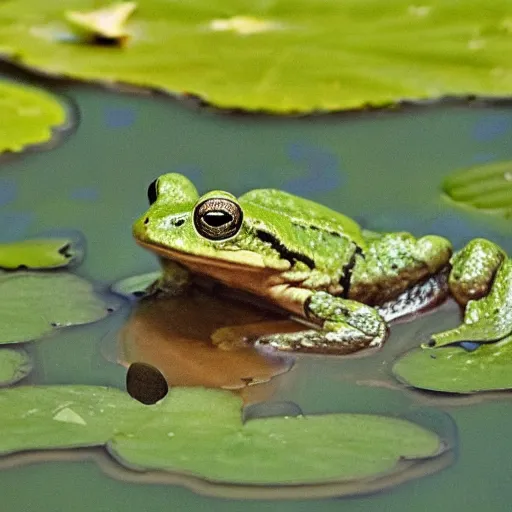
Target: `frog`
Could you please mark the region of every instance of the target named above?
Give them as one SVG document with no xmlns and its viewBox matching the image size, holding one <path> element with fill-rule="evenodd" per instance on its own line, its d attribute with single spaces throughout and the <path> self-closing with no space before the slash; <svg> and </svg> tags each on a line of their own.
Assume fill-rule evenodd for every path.
<svg viewBox="0 0 512 512">
<path fill-rule="evenodd" d="M 495 243 L 483 238 L 475 238 L 458 251 L 454 251 L 451 242 L 442 236 L 429 234 L 417 237 L 407 232 L 378 232 L 363 228 L 355 220 L 324 205 L 277 189 L 255 189 L 237 197 L 227 191 L 213 190 L 201 195 L 187 177 L 178 173 L 167 173 L 150 182 L 147 192 L 150 207 L 133 225 L 132 232 L 137 243 L 159 257 L 163 270 L 161 278 L 148 288 L 148 294 L 180 295 L 196 279 L 205 279 L 256 298 L 305 324 L 306 328 L 295 332 L 267 333 L 252 340 L 257 346 L 274 350 L 337 354 L 382 347 L 388 336 L 390 323 L 398 319 L 414 316 L 441 303 L 451 295 L 465 312 L 463 323 L 458 327 L 431 336 L 424 346 L 439 347 L 457 343 L 463 346 L 500 341 L 512 333 L 512 265 L 505 251 Z"/>
</svg>

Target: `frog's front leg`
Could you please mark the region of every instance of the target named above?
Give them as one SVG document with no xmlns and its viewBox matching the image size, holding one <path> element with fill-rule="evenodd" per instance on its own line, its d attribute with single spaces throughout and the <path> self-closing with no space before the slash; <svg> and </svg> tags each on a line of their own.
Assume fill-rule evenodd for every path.
<svg viewBox="0 0 512 512">
<path fill-rule="evenodd" d="M 475 239 L 454 255 L 451 262 L 452 268 L 449 279 L 450 291 L 459 304 L 466 307 L 463 323 L 457 328 L 434 335 L 429 346 L 437 347 L 456 343 L 471 342 L 481 343 L 498 341 L 512 334 L 512 260 L 508 259 L 500 247 L 489 241 L 482 239 Z"/>
<path fill-rule="evenodd" d="M 365 348 L 380 347 L 384 342 L 388 333 L 388 326 L 376 309 L 356 301 L 340 298 L 325 292 L 320 291 L 311 293 L 304 302 L 304 312 L 307 319 L 320 324 L 321 328 L 292 333 L 276 334 L 259 338 L 256 343 L 261 346 L 267 346 L 274 349 L 282 350 L 323 353 L 348 354 Z"/>
<path fill-rule="evenodd" d="M 191 282 L 191 274 L 185 267 L 171 260 L 161 259 L 162 274 L 160 278 L 151 284 L 146 290 L 146 295 L 154 295 L 177 296 L 183 294 Z"/>
</svg>

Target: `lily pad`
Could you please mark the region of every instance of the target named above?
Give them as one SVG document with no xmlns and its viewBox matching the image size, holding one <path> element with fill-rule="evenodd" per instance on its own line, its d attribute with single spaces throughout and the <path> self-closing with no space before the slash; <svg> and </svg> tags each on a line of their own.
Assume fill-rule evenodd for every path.
<svg viewBox="0 0 512 512">
<path fill-rule="evenodd" d="M 463 347 L 453 346 L 434 349 L 426 348 L 415 349 L 406 354 L 395 363 L 393 370 L 394 375 L 402 382 L 421 389 L 460 394 L 475 393 L 481 391 L 492 391 L 512 389 L 512 335 L 499 342 L 481 345 L 474 351 L 468 352 Z"/>
<path fill-rule="evenodd" d="M 116 389 L 92 386 L 50 386 L 46 387 L 20 387 L 0 391 L 0 405 L 4 419 L 0 427 L 0 452 L 5 454 L 24 450 L 104 445 L 122 464 L 140 469 L 154 469 L 178 472 L 219 482 L 239 484 L 282 485 L 379 478 L 394 471 L 400 460 L 431 458 L 444 450 L 440 437 L 413 422 L 390 417 L 359 414 L 336 414 L 256 419 L 241 423 L 241 399 L 226 391 L 197 388 L 174 388 L 163 400 L 152 406 L 145 406 Z"/>
<path fill-rule="evenodd" d="M 93 322 L 105 317 L 109 311 L 109 307 L 94 291 L 92 284 L 85 280 L 70 273 L 32 272 L 2 272 L 0 275 L 0 344 L 27 342 L 48 335 L 56 328 Z"/>
<path fill-rule="evenodd" d="M 46 143 L 53 137 L 54 130 L 65 122 L 66 112 L 62 104 L 50 94 L 44 90 L 0 80 L 0 117 L 1 121 L 0 134 L 0 152 L 10 151 L 18 152 L 30 145 Z M 2 43 L 0 43 L 0 51 L 2 51 Z"/>
<path fill-rule="evenodd" d="M 82 254 L 80 248 L 76 246 L 72 240 L 63 238 L 55 238 L 53 239 L 34 239 L 17 242 L 0 244 L 0 268 L 9 269 L 29 268 L 33 269 L 52 268 L 58 268 L 67 266 L 76 261 Z"/>
<path fill-rule="evenodd" d="M 508 218 L 512 218 L 512 161 L 502 161 L 461 170 L 449 175 L 444 181 L 442 186 L 444 192 L 448 197 L 459 205 L 489 213 L 502 215 Z"/>
<path fill-rule="evenodd" d="M 133 299 L 144 296 L 148 287 L 156 281 L 162 274 L 161 270 L 149 273 L 128 277 L 113 284 L 111 288 L 112 292 L 127 298 L 129 299 Z"/>
<path fill-rule="evenodd" d="M 26 351 L 17 349 L 5 348 L 0 348 L 0 386 L 5 386 L 13 384 L 21 380 L 31 372 L 32 368 L 32 362 L 30 357 Z"/>
<path fill-rule="evenodd" d="M 510 0 L 493 0 L 492 10 L 484 0 L 457 2 L 432 0 L 425 4 L 414 5 L 408 0 L 345 0 L 277 0 L 270 2 L 192 0 L 182 3 L 157 0 L 139 2 L 137 11 L 120 31 L 130 39 L 124 47 L 91 44 L 77 36 L 64 16 L 71 11 L 93 14 L 92 7 L 99 9 L 109 8 L 112 3 L 69 0 L 64 4 L 59 0 L 19 0 L 0 4 L 0 52 L 18 62 L 48 74 L 109 83 L 124 83 L 166 91 L 172 94 L 196 95 L 215 106 L 286 113 L 350 109 L 372 106 L 386 106 L 404 100 L 427 100 L 448 96 L 481 95 L 487 97 L 510 96 L 512 89 L 512 64 L 509 58 L 512 11 Z"/>
</svg>

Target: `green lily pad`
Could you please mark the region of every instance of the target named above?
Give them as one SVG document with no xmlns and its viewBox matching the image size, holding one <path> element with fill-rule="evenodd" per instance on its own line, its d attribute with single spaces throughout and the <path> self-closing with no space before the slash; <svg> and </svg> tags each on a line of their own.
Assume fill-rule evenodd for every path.
<svg viewBox="0 0 512 512">
<path fill-rule="evenodd" d="M 21 272 L 0 272 L 0 344 L 26 342 L 48 335 L 56 328 L 93 322 L 105 317 L 109 311 L 109 307 L 94 291 L 92 284 L 85 280 L 70 273 L 42 272 Z"/>
<path fill-rule="evenodd" d="M 81 250 L 76 246 L 72 240 L 64 238 L 55 238 L 53 239 L 34 239 L 17 242 L 0 244 L 0 268 L 8 269 L 29 268 L 33 269 L 52 268 L 58 268 L 67 266 L 76 261 L 81 255 Z"/>
<path fill-rule="evenodd" d="M 145 295 L 147 288 L 157 280 L 162 275 L 161 271 L 152 272 L 129 277 L 114 283 L 111 288 L 111 291 L 122 296 L 130 299 L 140 297 Z"/>
<path fill-rule="evenodd" d="M 30 145 L 46 143 L 53 137 L 54 130 L 66 121 L 66 109 L 54 97 L 44 90 L 0 80 L 0 117 L 1 121 L 0 134 L 0 152 L 9 151 L 18 152 Z M 2 45 L 0 41 L 0 51 L 2 51 Z"/>
<path fill-rule="evenodd" d="M 395 363 L 393 370 L 395 377 L 402 382 L 420 389 L 452 393 L 468 394 L 483 391 L 492 391 L 512 389 L 512 335 L 499 342 L 482 345 L 472 352 L 468 352 L 461 347 L 453 346 L 434 349 L 426 348 L 415 349 L 406 354 Z"/>
<path fill-rule="evenodd" d="M 479 210 L 488 213 L 499 214 L 512 219 L 512 161 L 503 161 L 461 170 L 453 173 L 445 179 L 442 186 L 445 194 L 452 200 L 462 206 Z"/>
<path fill-rule="evenodd" d="M 135 15 L 120 29 L 130 40 L 125 46 L 93 44 L 76 36 L 74 29 L 64 16 L 71 11 L 86 12 L 111 7 L 111 2 L 91 2 L 87 0 L 47 0 L 18 0 L 0 4 L 0 51 L 25 65 L 48 74 L 109 83 L 125 83 L 162 90 L 174 94 L 196 95 L 215 106 L 287 113 L 361 108 L 367 106 L 386 106 L 402 100 L 426 100 L 447 96 L 481 95 L 487 97 L 510 96 L 512 89 L 512 63 L 509 57 L 512 11 L 510 0 L 493 0 L 492 10 L 484 0 L 457 2 L 435 0 L 416 5 L 407 0 L 345 0 L 276 0 L 269 3 L 244 0 L 170 2 L 166 0 L 147 0 L 139 3 Z"/>
<path fill-rule="evenodd" d="M 4 419 L 0 426 L 0 452 L 5 454 L 24 450 L 104 445 L 121 463 L 130 467 L 178 472 L 219 482 L 239 484 L 292 484 L 379 478 L 394 471 L 400 460 L 431 458 L 441 453 L 445 447 L 436 434 L 409 421 L 389 417 L 359 414 L 334 414 L 299 417 L 262 418 L 241 423 L 241 399 L 228 392 L 201 388 L 174 388 L 163 400 L 152 406 L 145 406 L 116 389 L 92 386 L 50 386 L 46 387 L 19 387 L 0 391 L 0 405 Z"/>
<path fill-rule="evenodd" d="M 0 386 L 5 386 L 13 384 L 21 380 L 31 372 L 32 368 L 32 362 L 30 357 L 26 351 L 17 349 L 5 348 L 0 348 Z"/>
</svg>

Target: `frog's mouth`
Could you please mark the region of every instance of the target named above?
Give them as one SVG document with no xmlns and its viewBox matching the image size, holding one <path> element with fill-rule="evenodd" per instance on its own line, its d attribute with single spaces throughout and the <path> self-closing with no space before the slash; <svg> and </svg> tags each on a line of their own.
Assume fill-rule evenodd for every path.
<svg viewBox="0 0 512 512">
<path fill-rule="evenodd" d="M 231 251 L 220 251 L 215 255 L 210 255 L 206 256 L 184 252 L 155 244 L 142 241 L 138 239 L 136 241 L 140 246 L 153 252 L 166 259 L 176 261 L 193 271 L 198 273 L 209 274 L 207 270 L 210 267 L 229 270 L 242 269 L 242 267 L 245 271 L 260 272 L 267 270 L 272 272 L 288 270 L 291 265 L 287 262 L 283 262 L 282 268 L 273 268 L 268 265 L 260 254 L 245 250 Z"/>
</svg>

